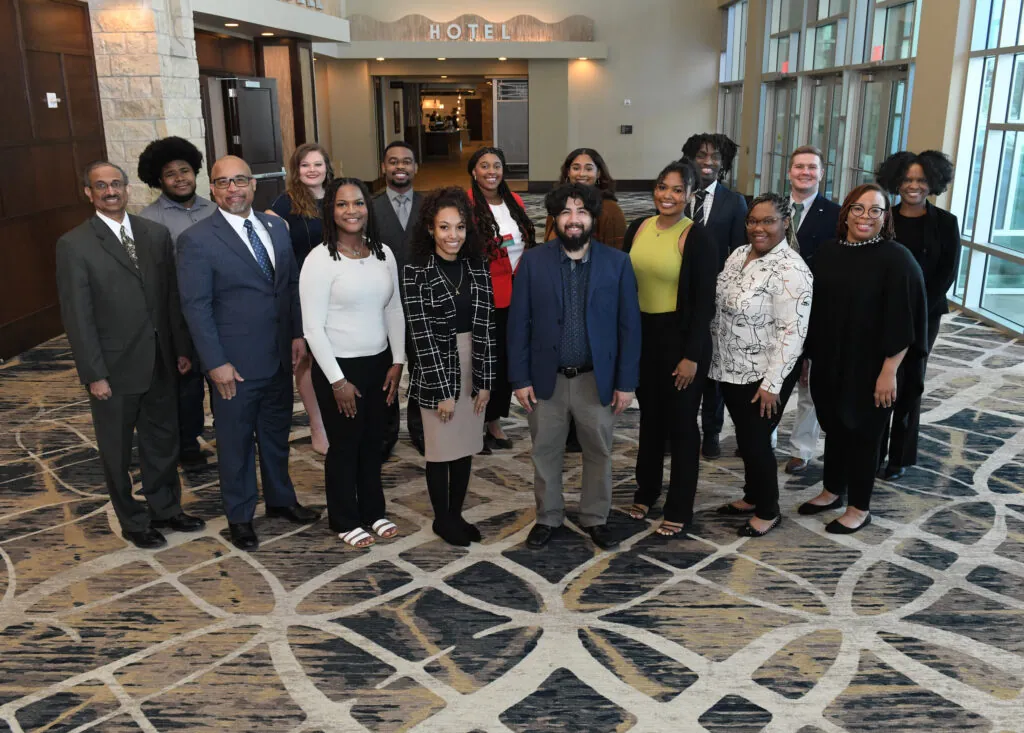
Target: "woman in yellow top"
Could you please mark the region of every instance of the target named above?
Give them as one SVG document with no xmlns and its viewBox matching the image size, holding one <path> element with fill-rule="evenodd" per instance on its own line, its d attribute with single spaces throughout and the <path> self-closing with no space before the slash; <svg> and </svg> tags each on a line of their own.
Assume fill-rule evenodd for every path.
<svg viewBox="0 0 1024 733">
<path fill-rule="evenodd" d="M 628 514 L 636 520 L 644 519 L 662 492 L 665 440 L 671 447 L 670 478 L 662 522 L 657 531 L 664 536 L 674 536 L 691 526 L 699 466 L 700 436 L 697 417 L 711 354 L 710 322 L 715 312 L 715 287 L 719 264 L 718 249 L 700 228 L 682 213 L 698 181 L 695 167 L 686 159 L 668 164 L 658 176 L 653 195 L 657 215 L 634 221 L 626 232 L 623 249 L 629 253 L 638 284 L 642 331 L 642 345 L 638 394 L 640 409 L 639 449 L 636 466 L 637 489 Z"/>
</svg>

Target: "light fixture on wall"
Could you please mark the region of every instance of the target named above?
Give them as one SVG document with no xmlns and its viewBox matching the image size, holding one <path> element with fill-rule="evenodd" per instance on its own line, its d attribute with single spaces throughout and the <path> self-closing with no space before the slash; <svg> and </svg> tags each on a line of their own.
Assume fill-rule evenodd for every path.
<svg viewBox="0 0 1024 733">
<path fill-rule="evenodd" d="M 271 37 L 275 35 L 273 32 L 263 32 L 262 31 L 261 36 L 267 37 Z"/>
<path fill-rule="evenodd" d="M 234 28 L 239 27 L 239 23 L 235 22 L 227 22 L 223 25 L 225 25 L 225 27 Z"/>
<path fill-rule="evenodd" d="M 589 58 L 584 56 L 582 57 L 578 57 L 577 61 L 578 60 L 583 61 L 587 61 L 588 59 Z"/>
<path fill-rule="evenodd" d="M 376 61 L 381 62 L 385 61 L 385 58 L 383 57 L 376 57 Z"/>
<path fill-rule="evenodd" d="M 498 57 L 497 61 L 503 62 L 507 60 L 507 57 Z"/>
<path fill-rule="evenodd" d="M 442 62 L 447 60 L 446 57 L 439 57 L 438 56 L 437 61 L 442 61 Z"/>
<path fill-rule="evenodd" d="M 442 80 L 443 79 L 447 79 L 448 77 L 448 75 L 441 75 Z"/>
</svg>

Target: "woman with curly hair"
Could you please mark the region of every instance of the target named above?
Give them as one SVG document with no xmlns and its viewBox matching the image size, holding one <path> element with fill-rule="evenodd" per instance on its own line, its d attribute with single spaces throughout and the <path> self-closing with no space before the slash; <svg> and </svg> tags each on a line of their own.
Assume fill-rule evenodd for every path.
<svg viewBox="0 0 1024 733">
<path fill-rule="evenodd" d="M 415 355 L 409 389 L 421 411 L 424 430 L 427 487 L 434 512 L 433 531 L 451 545 L 465 546 L 482 539 L 479 530 L 461 516 L 471 473 L 472 455 L 482 451 L 484 414 L 494 384 L 496 343 L 492 287 L 467 194 L 457 187 L 439 189 L 426 196 L 412 234 L 410 263 L 404 267 L 403 282 L 408 326 Z"/>
<path fill-rule="evenodd" d="M 405 356 L 405 323 L 395 259 L 389 247 L 379 241 L 369 192 L 361 179 L 339 178 L 328 184 L 323 199 L 324 243 L 312 249 L 300 274 L 299 285 L 304 335 L 313 354 L 312 381 L 330 443 L 325 462 L 325 483 L 330 526 L 346 544 L 358 548 L 370 547 L 376 540 L 367 530 L 386 540 L 398 534 L 398 528 L 385 517 L 385 503 L 381 479 L 382 454 L 380 449 L 386 430 L 389 407 L 396 398 Z"/>
<path fill-rule="evenodd" d="M 626 226 L 625 216 L 617 201 L 615 193 L 615 182 L 604 159 L 596 150 L 584 147 L 571 151 L 563 163 L 558 185 L 569 183 L 577 183 L 597 187 L 601 192 L 603 200 L 600 214 L 595 222 L 592 238 L 617 249 L 622 249 Z M 554 218 L 549 215 L 546 221 L 544 238 L 547 242 L 555 236 Z"/>
<path fill-rule="evenodd" d="M 797 510 L 804 516 L 840 508 L 846 495 L 848 504 L 844 514 L 826 525 L 826 532 L 850 535 L 871 523 L 870 503 L 884 430 L 898 395 L 919 396 L 923 385 L 920 372 L 905 369 L 906 361 L 925 356 L 928 349 L 925 285 L 921 269 L 908 249 L 895 241 L 889 199 L 882 187 L 869 183 L 854 188 L 845 199 L 839 215 L 838 239 L 822 243 L 814 257 L 815 290 L 804 353 L 810 360 L 810 389 L 820 425 L 826 433 L 822 492 Z"/>
<path fill-rule="evenodd" d="M 928 307 L 928 349 L 930 353 L 938 334 L 941 316 L 948 313 L 947 293 L 956 276 L 961 248 L 959 224 L 955 215 L 930 203 L 927 197 L 942 194 L 952 181 L 954 166 L 945 153 L 929 150 L 918 154 L 906 151 L 899 152 L 884 160 L 876 174 L 876 181 L 892 195 L 900 195 L 900 204 L 892 212 L 895 239 L 909 249 L 920 266 L 924 275 Z M 898 397 L 893 408 L 891 435 L 888 430 L 882 445 L 880 461 L 888 454 L 888 464 L 881 472 L 881 477 L 891 481 L 903 477 L 906 467 L 916 465 L 921 405 L 921 396 L 905 393 Z M 921 359 L 910 357 L 903 369 L 917 371 L 922 384 L 927 366 L 927 354 Z"/>
<path fill-rule="evenodd" d="M 475 224 L 483 240 L 484 255 L 490 269 L 495 309 L 496 367 L 494 386 L 485 416 L 486 426 L 483 453 L 489 453 L 494 449 L 509 449 L 512 444 L 503 431 L 500 419 L 508 416 L 512 393 L 507 374 L 507 333 L 508 311 L 511 300 L 513 276 L 523 252 L 535 244 L 535 227 L 526 212 L 521 198 L 510 190 L 504 178 L 505 156 L 500 148 L 482 147 L 470 157 L 467 168 L 471 178 L 470 198 Z"/>
</svg>

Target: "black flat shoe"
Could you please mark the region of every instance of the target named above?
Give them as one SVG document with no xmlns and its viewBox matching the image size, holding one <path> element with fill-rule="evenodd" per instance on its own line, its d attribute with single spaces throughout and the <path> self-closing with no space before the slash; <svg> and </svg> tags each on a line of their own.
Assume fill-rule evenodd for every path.
<svg viewBox="0 0 1024 733">
<path fill-rule="evenodd" d="M 167 544 L 166 539 L 159 531 L 151 526 L 143 531 L 123 531 L 122 536 L 137 547 L 141 549 L 153 549 L 165 546 Z"/>
<path fill-rule="evenodd" d="M 825 505 L 817 505 L 810 502 L 805 502 L 798 507 L 798 514 L 805 516 L 815 515 L 827 511 L 842 508 L 843 504 L 843 497 L 838 497 L 832 502 Z"/>
<path fill-rule="evenodd" d="M 867 526 L 871 523 L 871 516 L 869 513 L 861 523 L 861 524 L 856 527 L 851 528 L 839 522 L 838 519 L 832 521 L 825 526 L 825 531 L 832 534 L 852 534 L 857 532 Z"/>
<path fill-rule="evenodd" d="M 880 474 L 880 478 L 887 481 L 896 481 L 903 477 L 906 472 L 906 468 L 900 467 L 887 466 Z"/>
<path fill-rule="evenodd" d="M 753 514 L 756 508 L 743 509 L 736 507 L 730 503 L 719 507 L 715 511 L 716 514 L 728 516 L 744 516 Z"/>
<path fill-rule="evenodd" d="M 551 538 L 556 528 L 551 526 L 539 524 L 535 524 L 529 533 L 525 544 L 532 549 L 538 549 L 546 545 Z"/>
<path fill-rule="evenodd" d="M 585 530 L 598 547 L 605 550 L 610 550 L 616 548 L 619 544 L 619 540 L 615 538 L 614 534 L 607 524 L 603 524 L 584 528 Z"/>
<path fill-rule="evenodd" d="M 743 537 L 762 537 L 766 535 L 780 524 L 781 520 L 781 515 L 777 515 L 772 521 L 768 528 L 763 531 L 758 530 L 748 523 L 745 523 L 737 532 L 738 536 Z"/>
<path fill-rule="evenodd" d="M 228 527 L 231 541 L 237 548 L 246 551 L 253 551 L 259 548 L 259 541 L 251 522 L 244 523 L 229 523 Z"/>
<path fill-rule="evenodd" d="M 718 435 L 705 435 L 702 441 L 701 453 L 704 458 L 710 460 L 720 457 L 722 453 Z"/>
<path fill-rule="evenodd" d="M 152 527 L 160 529 L 164 528 L 184 532 L 190 532 L 199 531 L 205 528 L 206 524 L 204 520 L 198 517 L 181 512 L 177 515 L 166 519 L 152 519 L 150 523 Z"/>
<path fill-rule="evenodd" d="M 266 516 L 271 517 L 279 517 L 287 519 L 292 522 L 302 524 L 314 522 L 320 518 L 321 512 L 304 507 L 297 503 L 288 507 L 266 507 Z"/>
<path fill-rule="evenodd" d="M 485 448 L 488 447 L 494 450 L 505 450 L 513 448 L 513 442 L 506 438 L 498 438 L 487 432 L 484 439 L 485 443 Z"/>
<path fill-rule="evenodd" d="M 434 533 L 447 543 L 454 546 L 467 547 L 470 545 L 470 540 L 461 526 L 457 521 L 447 517 L 443 519 L 434 519 L 432 526 Z"/>
</svg>

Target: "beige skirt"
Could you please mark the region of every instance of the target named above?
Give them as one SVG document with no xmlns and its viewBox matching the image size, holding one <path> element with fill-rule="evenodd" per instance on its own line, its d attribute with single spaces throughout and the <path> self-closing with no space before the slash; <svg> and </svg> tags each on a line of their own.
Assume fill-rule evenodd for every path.
<svg viewBox="0 0 1024 733">
<path fill-rule="evenodd" d="M 435 409 L 421 408 L 425 447 L 425 459 L 431 462 L 447 462 L 478 453 L 483 449 L 484 412 L 477 414 L 473 411 L 472 358 L 472 335 L 468 332 L 457 334 L 460 369 L 460 395 L 457 401 L 453 417 L 446 423 L 441 422 Z"/>
</svg>

